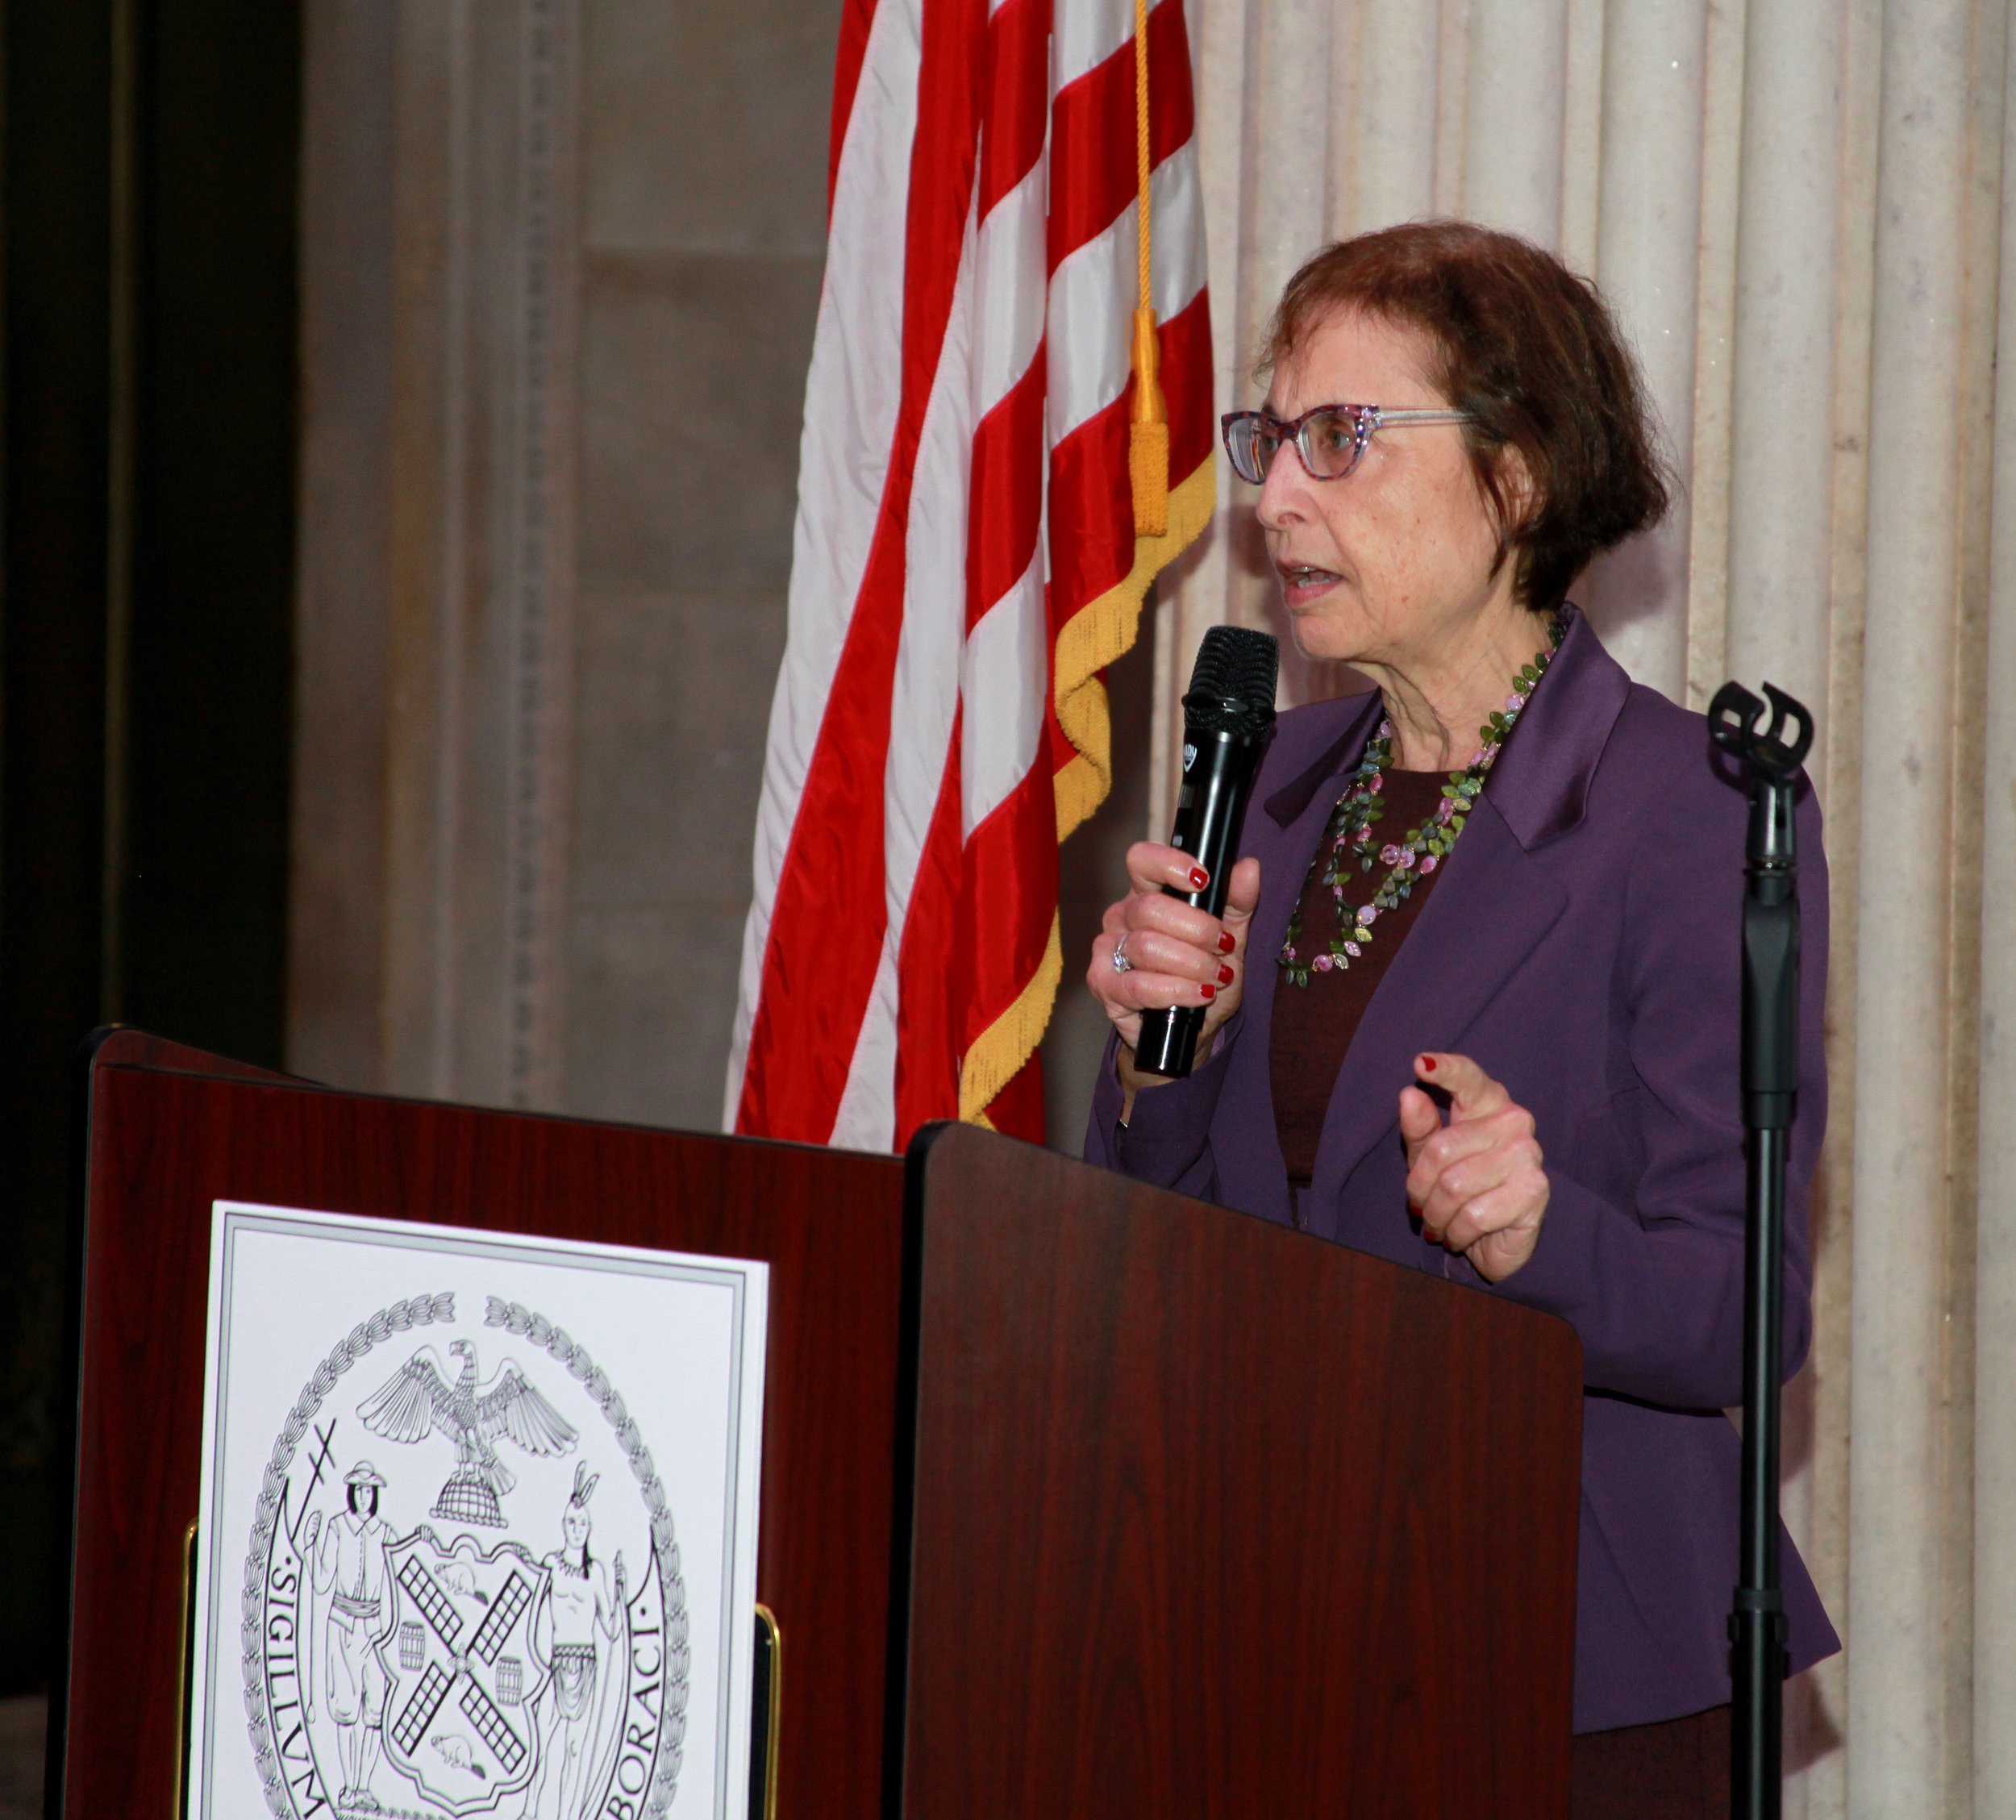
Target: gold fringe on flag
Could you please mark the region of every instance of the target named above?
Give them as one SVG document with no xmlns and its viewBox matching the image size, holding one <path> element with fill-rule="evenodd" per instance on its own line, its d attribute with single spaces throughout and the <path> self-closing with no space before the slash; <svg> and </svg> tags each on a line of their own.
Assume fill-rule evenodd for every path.
<svg viewBox="0 0 2016 1820">
<path fill-rule="evenodd" d="M 1055 703 L 1059 723 L 1077 753 L 1056 774 L 1056 793 L 1060 842 L 1094 812 L 1111 789 L 1110 712 L 1100 672 L 1131 648 L 1138 635 L 1142 605 L 1157 573 L 1185 549 L 1209 525 L 1217 502 L 1214 462 L 1208 457 L 1168 495 L 1168 530 L 1160 537 L 1137 537 L 1133 568 L 1124 579 L 1073 614 L 1059 632 L 1056 652 Z"/>
<path fill-rule="evenodd" d="M 960 1116 L 964 1122 L 991 1126 L 985 1109 L 1033 1055 L 1048 1024 L 1062 974 L 1062 954 L 1059 918 L 1054 912 L 1045 951 L 1036 971 L 1014 1002 L 968 1049 L 960 1062 Z"/>
</svg>

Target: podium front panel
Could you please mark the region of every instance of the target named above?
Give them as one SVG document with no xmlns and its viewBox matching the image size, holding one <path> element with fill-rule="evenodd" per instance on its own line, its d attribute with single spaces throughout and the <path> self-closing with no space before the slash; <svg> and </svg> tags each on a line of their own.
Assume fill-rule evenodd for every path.
<svg viewBox="0 0 2016 1820">
<path fill-rule="evenodd" d="M 1177 1817 L 1564 1815 L 1567 1805 L 1579 1489 L 1581 1353 L 1567 1324 L 1489 1295 L 968 1129 L 943 1128 L 912 1171 L 921 1235 L 902 1810 L 909 1816 Z"/>
<path fill-rule="evenodd" d="M 66 1813 L 75 1820 L 173 1820 L 177 1813 L 185 1539 L 197 1514 L 211 1203 L 221 1198 L 767 1260 L 771 1272 L 758 1597 L 777 1614 L 791 1686 L 818 1691 L 782 1706 L 778 1811 L 869 1819 L 881 1789 L 903 1172 L 896 1159 L 337 1093 L 242 1068 L 129 1031 L 102 1043 L 90 1068 L 89 1143 L 77 1306 L 79 1376 L 69 1648 L 52 1683 L 52 1718 Z"/>
</svg>

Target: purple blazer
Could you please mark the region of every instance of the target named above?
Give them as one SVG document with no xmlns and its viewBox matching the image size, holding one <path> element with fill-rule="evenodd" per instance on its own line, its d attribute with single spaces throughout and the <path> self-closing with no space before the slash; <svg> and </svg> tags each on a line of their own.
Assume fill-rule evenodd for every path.
<svg viewBox="0 0 2016 1820">
<path fill-rule="evenodd" d="M 1740 928 L 1747 797 L 1715 770 L 1704 718 L 1632 682 L 1572 609 L 1563 644 L 1497 764 L 1455 852 L 1372 999 L 1333 1089 L 1304 1214 L 1318 1235 L 1562 1316 L 1581 1336 L 1585 1372 L 1574 1724 L 1579 1732 L 1680 1717 L 1731 1698 L 1726 1620 L 1738 1571 L 1738 1434 L 1722 1411 L 1741 1401 L 1745 1177 L 1739 1085 Z M 1270 1092 L 1269 1044 L 1278 948 L 1331 809 L 1378 720 L 1376 693 L 1284 714 L 1257 783 L 1241 849 L 1262 867 L 1244 1002 L 1192 1077 L 1139 1094 L 1125 1128 L 1110 1044 L 1089 1119 L 1086 1157 L 1141 1179 L 1286 1223 L 1291 1208 Z M 1397 1099 L 1422 1049 L 1470 1054 L 1534 1115 L 1552 1192 L 1535 1253 L 1497 1285 L 1418 1237 L 1406 1204 Z M 1797 810 L 1803 919 L 1802 1073 L 1788 1180 L 1785 1375 L 1803 1362 L 1811 1334 L 1806 1202 L 1826 1118 L 1822 1039 L 1828 905 L 1818 806 L 1807 789 Z M 1788 1537 L 1782 1561 L 1795 1672 L 1839 1647 L 1809 1576 Z"/>
</svg>

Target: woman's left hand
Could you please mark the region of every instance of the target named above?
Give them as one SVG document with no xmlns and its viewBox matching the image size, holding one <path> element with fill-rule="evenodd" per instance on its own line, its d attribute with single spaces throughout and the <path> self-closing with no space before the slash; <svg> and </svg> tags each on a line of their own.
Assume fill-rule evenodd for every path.
<svg viewBox="0 0 2016 1820">
<path fill-rule="evenodd" d="M 1446 1089 L 1453 1101 L 1446 1127 L 1435 1102 L 1418 1086 L 1409 1085 L 1400 1095 L 1400 1122 L 1410 1166 L 1406 1188 L 1410 1205 L 1422 1219 L 1424 1236 L 1464 1256 L 1488 1281 L 1498 1282 L 1521 1268 L 1534 1253 L 1551 1193 L 1531 1115 L 1512 1100 L 1506 1089 L 1467 1056 L 1437 1052 L 1416 1056 L 1417 1079 Z"/>
</svg>

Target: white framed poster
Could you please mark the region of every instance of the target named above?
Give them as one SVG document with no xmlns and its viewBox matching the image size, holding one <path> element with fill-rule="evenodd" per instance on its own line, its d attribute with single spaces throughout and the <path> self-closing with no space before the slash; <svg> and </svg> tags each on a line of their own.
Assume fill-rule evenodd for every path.
<svg viewBox="0 0 2016 1820">
<path fill-rule="evenodd" d="M 765 1264 L 219 1202 L 213 1223 L 188 1771 L 190 1815 L 213 1820 L 738 1820 L 748 1805 L 758 1495 L 768 1278 Z"/>
</svg>

